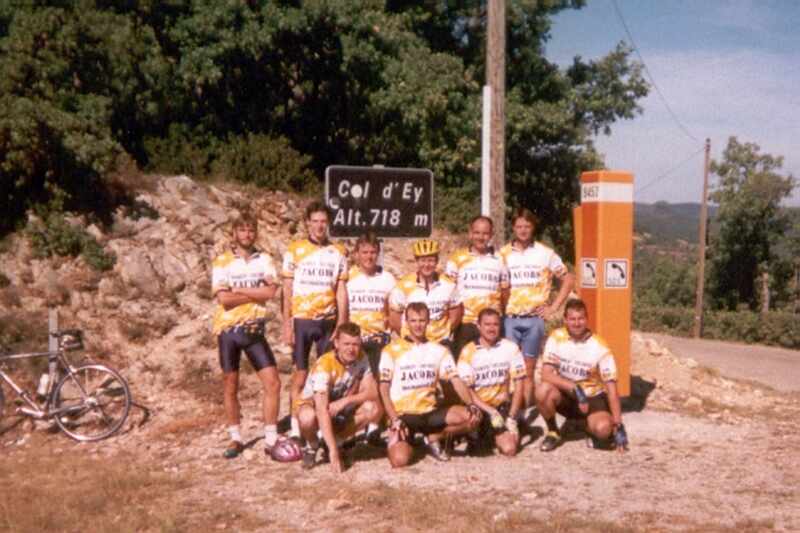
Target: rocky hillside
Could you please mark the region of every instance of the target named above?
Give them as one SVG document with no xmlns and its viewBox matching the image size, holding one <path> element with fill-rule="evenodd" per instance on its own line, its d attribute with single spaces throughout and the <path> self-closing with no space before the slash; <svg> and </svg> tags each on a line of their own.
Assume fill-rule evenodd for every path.
<svg viewBox="0 0 800 533">
<path fill-rule="evenodd" d="M 112 271 L 101 273 L 93 270 L 80 258 L 36 259 L 27 239 L 21 234 L 10 237 L 0 258 L 1 270 L 10 281 L 0 292 L 0 317 L 6 329 L 13 328 L 30 348 L 46 346 L 47 305 L 57 305 L 62 326 L 84 328 L 89 357 L 112 364 L 123 371 L 138 398 L 147 398 L 150 404 L 170 403 L 176 394 L 221 401 L 215 340 L 210 331 L 213 304 L 210 291 L 210 262 L 229 245 L 230 221 L 243 209 L 255 212 L 260 222 L 258 245 L 271 255 L 277 267 L 290 240 L 304 236 L 302 218 L 307 199 L 282 193 L 224 185 L 200 184 L 185 176 L 155 178 L 136 198 L 137 214 L 127 207 L 116 211 L 112 226 L 106 231 L 77 216 L 69 221 L 82 226 L 117 258 Z M 413 267 L 409 241 L 398 239 L 387 242 L 384 259 L 387 269 L 400 275 Z M 269 321 L 268 337 L 278 357 L 281 370 L 290 371 L 289 347 L 280 343 L 280 301 L 277 297 L 267 305 L 273 319 Z M 454 246 L 453 237 L 439 234 L 447 254 Z"/>
</svg>

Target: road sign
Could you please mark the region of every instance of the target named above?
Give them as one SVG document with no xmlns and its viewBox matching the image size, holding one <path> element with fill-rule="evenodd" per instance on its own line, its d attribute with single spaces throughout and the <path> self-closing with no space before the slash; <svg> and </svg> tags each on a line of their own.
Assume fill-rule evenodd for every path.
<svg viewBox="0 0 800 533">
<path fill-rule="evenodd" d="M 621 289 L 628 288 L 629 284 L 628 265 L 628 260 L 623 258 L 618 259 L 606 259 L 604 271 L 605 273 L 605 287 L 608 288 Z"/>
<path fill-rule="evenodd" d="M 581 258 L 581 287 L 590 288 L 597 288 L 597 258 Z"/>
<path fill-rule="evenodd" d="M 325 201 L 332 213 L 330 232 L 332 237 L 357 237 L 370 230 L 380 237 L 427 237 L 431 235 L 433 224 L 433 173 L 425 169 L 342 166 L 328 166 L 325 175 Z"/>
</svg>

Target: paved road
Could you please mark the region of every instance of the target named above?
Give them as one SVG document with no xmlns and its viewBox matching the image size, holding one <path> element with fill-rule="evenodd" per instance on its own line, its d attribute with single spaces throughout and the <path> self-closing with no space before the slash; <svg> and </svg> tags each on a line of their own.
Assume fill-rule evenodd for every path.
<svg viewBox="0 0 800 533">
<path fill-rule="evenodd" d="M 643 334 L 654 338 L 667 347 L 676 355 L 695 359 L 701 364 L 719 369 L 724 376 L 757 381 L 780 391 L 800 391 L 800 351 L 770 347 L 709 340 L 701 340 L 650 333 Z"/>
</svg>

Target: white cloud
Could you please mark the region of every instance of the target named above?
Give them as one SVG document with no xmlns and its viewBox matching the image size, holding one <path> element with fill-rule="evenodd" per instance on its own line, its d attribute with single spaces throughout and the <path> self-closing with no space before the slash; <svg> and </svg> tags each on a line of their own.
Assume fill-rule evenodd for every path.
<svg viewBox="0 0 800 533">
<path fill-rule="evenodd" d="M 800 69 L 789 55 L 742 50 L 714 51 L 691 51 L 650 53 L 646 57 L 648 66 L 668 103 L 677 117 L 700 142 L 689 139 L 670 116 L 654 89 L 643 103 L 644 115 L 632 121 L 618 124 L 610 137 L 600 137 L 597 142 L 599 149 L 605 153 L 607 166 L 634 171 L 638 189 L 666 172 L 700 148 L 704 139 L 709 136 L 712 141 L 712 157 L 720 157 L 729 136 L 737 136 L 740 140 L 759 144 L 763 152 L 784 156 L 784 171 L 800 178 L 800 91 Z M 679 169 L 637 195 L 637 200 L 699 201 L 702 191 L 702 154 L 698 155 Z M 792 204 L 800 204 L 800 191 L 796 191 Z"/>
</svg>

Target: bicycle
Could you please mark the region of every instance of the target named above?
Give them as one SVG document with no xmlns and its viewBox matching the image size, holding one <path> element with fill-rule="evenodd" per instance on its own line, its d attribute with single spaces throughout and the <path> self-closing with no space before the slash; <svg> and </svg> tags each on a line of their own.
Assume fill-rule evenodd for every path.
<svg viewBox="0 0 800 533">
<path fill-rule="evenodd" d="M 0 356 L 0 364 L 11 360 L 48 357 L 48 373 L 43 375 L 40 382 L 40 389 L 36 394 L 41 397 L 38 403 L 35 396 L 22 388 L 0 367 L 0 376 L 25 404 L 17 408 L 17 413 L 39 420 L 52 419 L 62 431 L 75 440 L 82 442 L 98 441 L 107 438 L 120 430 L 128 416 L 132 402 L 130 390 L 126 380 L 115 370 L 102 364 L 89 364 L 74 368 L 67 359 L 66 352 L 84 349 L 82 330 L 70 329 L 51 333 L 58 342 L 58 348 L 54 351 L 5 354 Z M 0 418 L 2 418 L 5 401 L 2 387 L 0 387 Z"/>
</svg>

